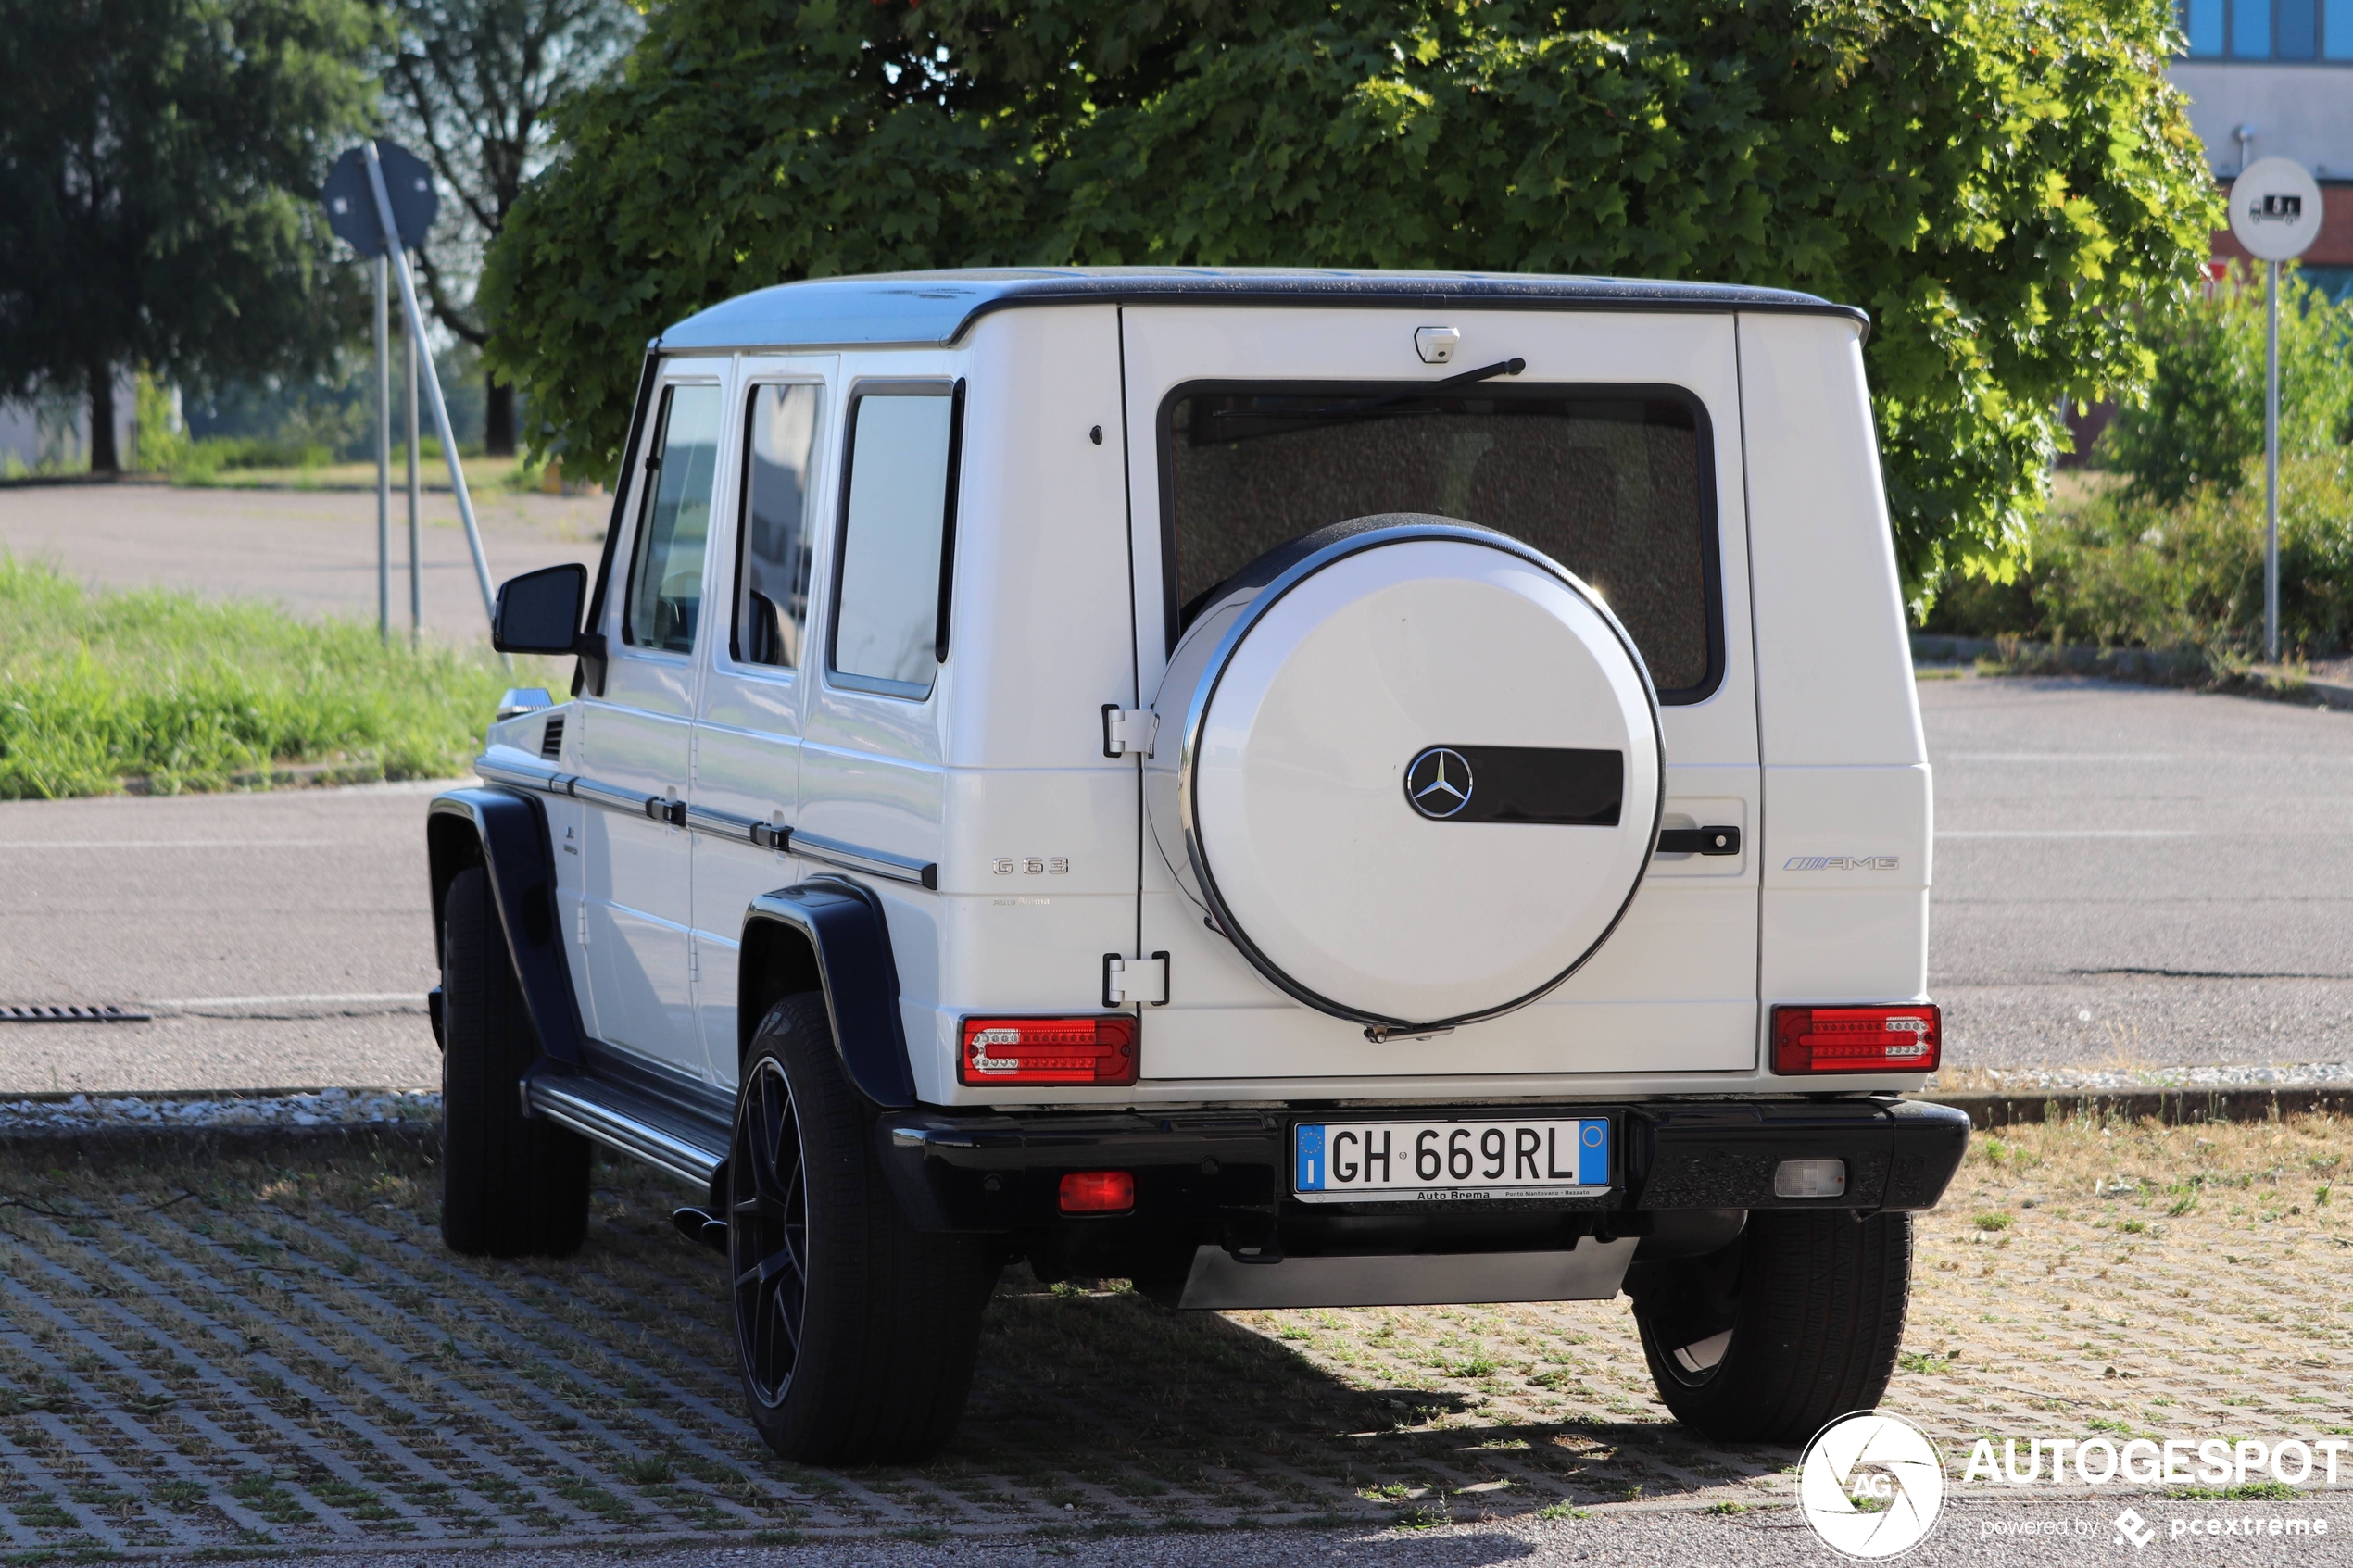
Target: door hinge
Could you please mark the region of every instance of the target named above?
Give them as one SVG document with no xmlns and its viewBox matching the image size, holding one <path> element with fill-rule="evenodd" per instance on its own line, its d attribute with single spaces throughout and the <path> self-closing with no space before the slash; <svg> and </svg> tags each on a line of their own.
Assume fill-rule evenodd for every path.
<svg viewBox="0 0 2353 1568">
<path fill-rule="evenodd" d="M 1103 728 L 1103 754 L 1108 757 L 1136 755 L 1149 758 L 1154 755 L 1159 720 L 1157 713 L 1150 709 L 1137 710 L 1124 709 L 1114 704 L 1104 704 L 1101 710 Z"/>
<path fill-rule="evenodd" d="M 1104 954 L 1102 999 L 1104 1007 L 1114 1008 L 1135 1005 L 1165 1006 L 1168 1001 L 1168 952 L 1159 951 L 1147 958 L 1126 958 L 1116 954 Z"/>
</svg>

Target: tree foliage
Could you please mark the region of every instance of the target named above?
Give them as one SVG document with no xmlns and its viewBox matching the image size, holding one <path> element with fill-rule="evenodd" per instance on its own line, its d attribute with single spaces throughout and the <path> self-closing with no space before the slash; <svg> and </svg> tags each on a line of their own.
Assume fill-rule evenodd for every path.
<svg viewBox="0 0 2353 1568">
<path fill-rule="evenodd" d="M 486 267 L 492 358 L 528 388 L 549 441 L 594 462 L 613 460 L 629 410 L 635 346 L 694 308 L 779 280 L 878 270 L 1000 263 L 1348 265 L 1590 272 L 1793 286 L 1868 307 L 1876 322 L 1868 355 L 1900 560 L 1916 585 L 1952 567 L 2007 572 L 2057 446 L 2060 398 L 2138 393 L 2153 369 L 2133 317 L 2172 314 L 2190 293 L 2221 208 L 2164 64 L 2174 36 L 2166 0 L 1610 0 L 1564 6 L 1487 0 L 1039 0 L 1028 6 L 930 0 L 914 8 L 838 0 L 752 8 L 719 0 L 678 0 L 656 9 L 621 79 L 559 107 L 564 158 L 522 196 Z"/>
<path fill-rule="evenodd" d="M 2095 450 L 2100 464 L 2128 472 L 2134 495 L 2170 507 L 2202 484 L 2212 483 L 2227 496 L 2247 480 L 2263 450 L 2267 314 L 2264 282 L 2252 268 L 2240 268 L 2177 317 L 2147 321 L 2143 336 L 2158 365 L 2144 403 L 2123 408 Z M 2281 318 L 2281 447 L 2284 457 L 2332 452 L 2353 437 L 2353 307 L 2336 304 L 2299 281 L 2292 268 L 2284 272 Z"/>
<path fill-rule="evenodd" d="M 193 383 L 309 369 L 323 361 L 352 322 L 357 293 L 338 275 L 315 191 L 341 142 L 366 125 L 371 94 L 362 62 L 380 34 L 366 0 L 0 0 L 0 395 L 21 395 L 36 383 L 80 390 L 92 397 L 94 466 L 113 468 L 111 397 L 117 368 L 137 363 Z"/>
<path fill-rule="evenodd" d="M 483 246 L 496 238 L 527 179 L 547 156 L 547 111 L 555 100 L 600 81 L 639 31 L 638 16 L 624 0 L 392 0 L 399 37 L 385 71 L 388 110 L 401 132 L 414 140 L 455 205 L 418 253 L 428 301 L 436 319 L 461 340 L 479 348 L 486 335 L 469 287 Z M 512 386 L 494 380 L 485 384 L 487 449 L 496 454 L 512 453 L 515 444 Z"/>
</svg>

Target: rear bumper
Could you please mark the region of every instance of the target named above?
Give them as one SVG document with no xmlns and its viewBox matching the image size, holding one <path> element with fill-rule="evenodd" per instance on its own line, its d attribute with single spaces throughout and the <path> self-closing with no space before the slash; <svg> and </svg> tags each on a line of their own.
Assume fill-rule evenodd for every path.
<svg viewBox="0 0 2353 1568">
<path fill-rule="evenodd" d="M 882 1160 L 901 1209 L 919 1229 L 1007 1234 L 1120 1223 L 1170 1231 L 1213 1226 L 1242 1251 L 1255 1236 L 1280 1256 L 1288 1232 L 1301 1238 L 1353 1215 L 1386 1223 L 1412 1219 L 1439 1231 L 1491 1214 L 1581 1216 L 1579 1229 L 1598 1236 L 1651 1235 L 1658 1214 L 1774 1209 L 1923 1210 L 1935 1206 L 1965 1152 L 1969 1123 L 1961 1110 L 1920 1101 L 1864 1099 L 1705 1100 L 1509 1108 L 1510 1117 L 1611 1115 L 1618 1131 L 1619 1172 L 1605 1197 L 1444 1205 L 1444 1215 L 1416 1204 L 1304 1205 L 1291 1198 L 1288 1184 L 1290 1125 L 1315 1114 L 1308 1107 L 1287 1111 L 953 1113 L 927 1110 L 886 1113 L 876 1128 Z M 1068 1172 L 1107 1169 L 1134 1173 L 1137 1206 L 1120 1217 L 1072 1218 L 1058 1211 L 1059 1180 Z M 1831 1199 L 1784 1199 L 1773 1194 L 1776 1167 L 1791 1159 L 1842 1159 L 1848 1173 L 1844 1194 Z M 1475 1114 L 1470 1108 L 1398 1108 L 1347 1112 L 1353 1118 L 1443 1119 Z"/>
</svg>

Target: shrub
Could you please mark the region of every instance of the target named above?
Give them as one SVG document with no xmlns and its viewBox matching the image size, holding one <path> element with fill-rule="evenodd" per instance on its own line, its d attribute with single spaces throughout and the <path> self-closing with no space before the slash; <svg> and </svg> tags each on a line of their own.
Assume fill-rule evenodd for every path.
<svg viewBox="0 0 2353 1568">
<path fill-rule="evenodd" d="M 2177 503 L 2166 506 L 2113 483 L 2052 508 L 2030 538 L 2031 563 L 2012 583 L 1954 580 L 1945 583 L 1927 624 L 1930 630 L 1981 636 L 2013 634 L 2066 643 L 2208 650 L 2211 654 L 2252 658 L 2260 648 L 2263 615 L 2264 505 L 2259 458 L 2247 463 L 2235 487 L 2200 482 Z M 2282 638 L 2284 653 L 2305 659 L 2334 654 L 2353 643 L 2353 454 L 2340 447 L 2292 458 L 2283 464 L 2281 515 Z"/>
<path fill-rule="evenodd" d="M 2129 473 L 2135 496 L 2168 504 L 2182 501 L 2201 483 L 2235 492 L 2263 451 L 2266 303 L 2262 276 L 2240 268 L 2176 319 L 2153 319 L 2142 331 L 2157 367 L 2145 404 L 2125 406 L 2095 448 L 2095 462 Z M 2353 436 L 2353 306 L 2336 305 L 2287 270 L 2284 274 L 2281 330 L 2282 448 L 2284 456 L 2332 451 Z"/>
</svg>

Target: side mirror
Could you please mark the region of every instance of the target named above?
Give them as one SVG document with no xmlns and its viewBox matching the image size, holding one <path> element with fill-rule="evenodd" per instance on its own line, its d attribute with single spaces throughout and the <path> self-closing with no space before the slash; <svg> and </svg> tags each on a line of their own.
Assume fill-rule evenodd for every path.
<svg viewBox="0 0 2353 1568">
<path fill-rule="evenodd" d="M 575 653 L 579 640 L 578 628 L 586 595 L 587 571 L 580 563 L 566 563 L 526 573 L 508 581 L 498 591 L 492 633 L 493 646 L 499 652 L 562 656 Z"/>
</svg>

